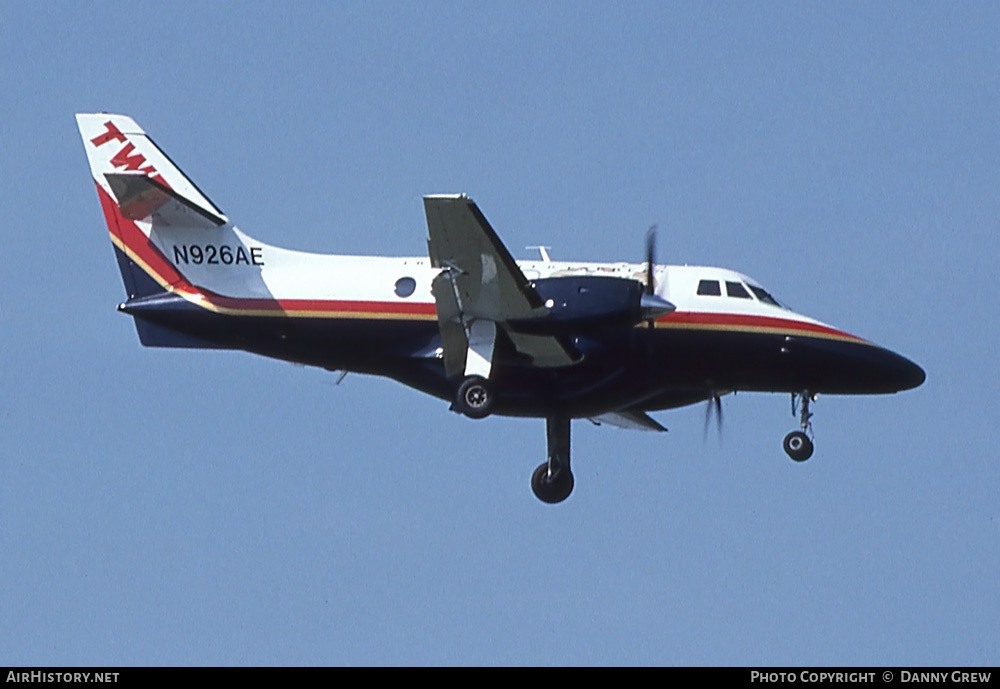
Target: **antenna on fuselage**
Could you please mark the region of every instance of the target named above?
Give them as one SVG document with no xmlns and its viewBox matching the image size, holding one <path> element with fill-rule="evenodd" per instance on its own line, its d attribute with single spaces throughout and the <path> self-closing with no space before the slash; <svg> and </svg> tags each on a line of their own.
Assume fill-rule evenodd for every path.
<svg viewBox="0 0 1000 689">
<path fill-rule="evenodd" d="M 552 248 L 549 246 L 543 246 L 539 245 L 537 246 L 531 245 L 533 246 L 525 246 L 526 250 L 538 250 L 540 253 L 542 261 L 547 263 L 551 263 L 551 259 L 548 250 Z"/>
</svg>

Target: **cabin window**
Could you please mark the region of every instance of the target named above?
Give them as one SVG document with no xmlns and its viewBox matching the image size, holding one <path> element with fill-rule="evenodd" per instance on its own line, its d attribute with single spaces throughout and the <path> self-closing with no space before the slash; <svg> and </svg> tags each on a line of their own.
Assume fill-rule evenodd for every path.
<svg viewBox="0 0 1000 689">
<path fill-rule="evenodd" d="M 727 280 L 726 285 L 727 296 L 732 297 L 749 299 L 753 298 L 751 296 L 740 282 L 728 281 Z"/>
<path fill-rule="evenodd" d="M 720 282 L 716 280 L 701 280 L 698 285 L 697 292 L 698 295 L 709 296 L 721 296 Z"/>
<path fill-rule="evenodd" d="M 416 281 L 410 277 L 403 277 L 396 281 L 395 286 L 395 294 L 402 298 L 410 297 L 414 292 L 416 287 Z"/>
</svg>

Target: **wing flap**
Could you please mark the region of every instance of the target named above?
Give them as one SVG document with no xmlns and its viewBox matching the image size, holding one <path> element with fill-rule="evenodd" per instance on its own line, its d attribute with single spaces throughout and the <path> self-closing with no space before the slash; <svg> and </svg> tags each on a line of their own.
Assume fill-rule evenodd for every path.
<svg viewBox="0 0 1000 689">
<path fill-rule="evenodd" d="M 570 365 L 579 359 L 579 354 L 566 346 L 557 338 L 553 336 L 524 334 L 513 331 L 505 327 L 505 332 L 519 353 L 530 356 L 534 365 L 545 368 Z"/>
<path fill-rule="evenodd" d="M 447 376 L 452 377 L 457 375 L 464 371 L 468 345 L 468 341 L 462 321 L 461 309 L 458 303 L 450 280 L 447 274 L 441 273 L 432 282 L 431 291 L 435 299 L 439 331 L 441 336 L 445 371 Z"/>
</svg>

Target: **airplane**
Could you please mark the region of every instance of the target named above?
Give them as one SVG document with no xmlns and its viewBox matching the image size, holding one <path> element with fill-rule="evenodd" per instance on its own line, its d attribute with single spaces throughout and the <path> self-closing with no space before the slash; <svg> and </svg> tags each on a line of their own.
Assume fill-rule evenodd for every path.
<svg viewBox="0 0 1000 689">
<path fill-rule="evenodd" d="M 543 418 L 546 422 L 547 458 L 531 474 L 532 491 L 543 503 L 562 503 L 575 488 L 570 462 L 570 420 L 580 419 L 637 430 L 666 431 L 649 413 L 706 402 L 706 421 L 713 412 L 721 423 L 721 396 L 738 391 L 790 393 L 800 426 L 784 438 L 783 449 L 799 463 L 813 454 L 811 405 L 819 394 L 886 394 L 916 388 L 926 379 L 923 369 L 903 356 L 787 308 L 751 277 L 723 268 L 656 264 L 654 230 L 647 235 L 645 263 L 554 262 L 542 247 L 540 261 L 515 261 L 475 202 L 463 194 L 431 195 L 422 198 L 428 229 L 428 256 L 400 257 L 321 255 L 274 247 L 242 233 L 128 116 L 100 113 L 76 117 L 127 295 L 117 309 L 132 317 L 142 346 L 233 349 L 329 370 L 385 376 L 450 403 L 450 409 L 474 420 L 496 415 Z"/>
</svg>

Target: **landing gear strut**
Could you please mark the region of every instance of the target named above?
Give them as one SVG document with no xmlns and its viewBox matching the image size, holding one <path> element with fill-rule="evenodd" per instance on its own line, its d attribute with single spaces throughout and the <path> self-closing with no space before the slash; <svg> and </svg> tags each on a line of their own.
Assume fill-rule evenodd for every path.
<svg viewBox="0 0 1000 689">
<path fill-rule="evenodd" d="M 454 405 L 455 409 L 469 418 L 478 419 L 484 418 L 491 413 L 495 404 L 495 396 L 489 381 L 480 376 L 471 375 L 465 378 L 458 389 Z"/>
<path fill-rule="evenodd" d="M 574 479 L 570 469 L 570 418 L 560 416 L 546 418 L 546 428 L 548 455 L 548 461 L 539 465 L 533 473 L 531 480 L 532 489 L 537 498 L 546 503 L 553 504 L 561 502 L 569 496 L 574 486 Z"/>
<path fill-rule="evenodd" d="M 796 415 L 796 397 L 801 397 L 801 410 L 799 414 L 801 431 L 792 431 L 784 438 L 783 447 L 790 458 L 797 462 L 804 462 L 812 456 L 814 449 L 814 445 L 808 434 L 812 433 L 811 419 L 812 414 L 809 410 L 810 403 L 817 397 L 806 390 L 797 395 L 793 393 L 792 398 L 792 407 L 793 415 Z"/>
</svg>

